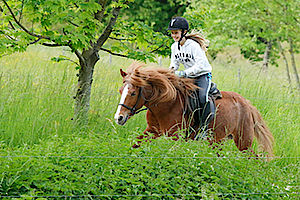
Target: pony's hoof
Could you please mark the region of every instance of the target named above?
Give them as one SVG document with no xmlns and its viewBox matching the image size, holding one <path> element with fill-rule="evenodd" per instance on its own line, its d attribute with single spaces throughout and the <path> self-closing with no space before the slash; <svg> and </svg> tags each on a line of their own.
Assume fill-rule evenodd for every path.
<svg viewBox="0 0 300 200">
<path fill-rule="evenodd" d="M 139 148 L 141 146 L 136 144 L 135 144 L 131 147 L 134 148 Z"/>
</svg>

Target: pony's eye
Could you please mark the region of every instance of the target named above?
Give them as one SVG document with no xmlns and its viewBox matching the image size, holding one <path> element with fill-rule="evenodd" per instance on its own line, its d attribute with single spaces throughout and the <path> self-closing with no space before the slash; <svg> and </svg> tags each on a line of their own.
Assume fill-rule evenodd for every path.
<svg viewBox="0 0 300 200">
<path fill-rule="evenodd" d="M 134 92 L 130 95 L 133 96 L 137 95 L 136 94 L 136 92 Z"/>
</svg>

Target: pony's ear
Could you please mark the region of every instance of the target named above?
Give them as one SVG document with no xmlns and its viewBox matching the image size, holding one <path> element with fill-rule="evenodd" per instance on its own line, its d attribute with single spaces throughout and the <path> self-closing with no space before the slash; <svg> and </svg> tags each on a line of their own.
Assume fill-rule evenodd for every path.
<svg viewBox="0 0 300 200">
<path fill-rule="evenodd" d="M 127 76 L 127 73 L 125 72 L 121 69 L 120 70 L 121 76 L 123 77 Z"/>
</svg>

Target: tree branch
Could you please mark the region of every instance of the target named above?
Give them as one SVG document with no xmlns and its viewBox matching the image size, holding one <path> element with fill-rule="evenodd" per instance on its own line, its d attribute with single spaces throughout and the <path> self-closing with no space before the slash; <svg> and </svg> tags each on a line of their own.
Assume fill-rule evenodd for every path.
<svg viewBox="0 0 300 200">
<path fill-rule="evenodd" d="M 17 21 L 21 21 L 24 7 L 24 0 L 22 0 L 22 5 L 20 13 L 19 20 Z"/>
<path fill-rule="evenodd" d="M 95 14 L 95 19 L 99 20 L 97 21 L 102 21 L 103 15 L 104 17 L 105 8 L 107 1 L 108 0 L 99 0 L 98 3 L 99 4 L 101 5 L 101 10 L 98 10 Z"/>
<path fill-rule="evenodd" d="M 122 57 L 129 58 L 129 57 L 125 55 L 112 52 L 111 50 L 105 49 L 101 47 L 100 46 L 100 50 L 106 51 L 107 52 L 111 54 L 112 55 L 114 55 Z"/>
<path fill-rule="evenodd" d="M 119 13 L 121 9 L 120 5 L 119 7 L 115 7 L 112 11 L 112 16 L 108 24 L 102 34 L 97 41 L 96 45 L 94 46 L 94 50 L 99 51 L 102 46 L 106 40 L 107 40 L 113 29 L 113 27 L 115 24 L 118 17 Z"/>
<path fill-rule="evenodd" d="M 59 58 L 59 60 L 55 60 L 57 59 L 55 58 L 50 59 L 53 60 L 57 62 L 65 61 L 69 61 L 75 64 L 80 67 L 79 63 L 76 63 L 78 62 L 71 60 L 73 59 L 65 58 Z"/>
<path fill-rule="evenodd" d="M 43 46 L 52 47 L 56 47 L 65 46 L 67 45 L 52 43 L 54 44 L 48 43 L 42 43 Z"/>
<path fill-rule="evenodd" d="M 2 34 L 7 38 L 11 40 L 16 40 L 16 39 L 8 35 L 6 35 L 4 31 L 0 30 L 1 35 Z"/>
<path fill-rule="evenodd" d="M 134 41 L 134 39 L 122 38 L 109 37 L 107 38 L 119 41 Z"/>
<path fill-rule="evenodd" d="M 67 21 L 72 25 L 76 27 L 78 27 L 80 26 L 76 24 L 69 20 Z"/>
<path fill-rule="evenodd" d="M 11 9 L 5 0 L 2 0 L 5 5 L 8 9 L 10 13 L 14 20 L 23 31 L 32 36 L 35 37 L 43 39 L 47 39 L 50 40 L 50 38 L 46 36 L 39 35 L 31 32 L 24 27 L 16 18 L 16 17 Z"/>
<path fill-rule="evenodd" d="M 153 53 L 157 51 L 165 45 L 163 44 L 161 45 L 157 48 L 151 51 L 150 53 Z"/>
<path fill-rule="evenodd" d="M 70 59 L 65 59 L 63 60 L 69 61 L 75 64 L 80 67 L 80 66 L 77 62 Z"/>
<path fill-rule="evenodd" d="M 84 58 L 80 52 L 76 49 L 77 50 L 74 50 L 75 53 L 78 58 L 81 65 L 82 66 L 86 66 L 86 62 Z M 73 50 L 72 46 L 70 45 L 69 47 Z"/>
<path fill-rule="evenodd" d="M 30 45 L 31 43 L 31 45 L 36 43 L 40 41 L 40 38 L 38 38 L 38 39 L 34 41 L 29 43 Z"/>
<path fill-rule="evenodd" d="M 55 47 L 68 46 L 67 44 L 63 44 L 51 43 L 41 43 L 41 45 L 49 47 Z M 40 41 L 41 39 L 42 38 L 38 38 L 38 39 L 34 41 L 29 43 L 31 45 L 36 43 Z"/>
<path fill-rule="evenodd" d="M 9 19 L 9 23 L 12 29 L 15 30 L 17 29 L 13 26 L 13 25 Z"/>
</svg>

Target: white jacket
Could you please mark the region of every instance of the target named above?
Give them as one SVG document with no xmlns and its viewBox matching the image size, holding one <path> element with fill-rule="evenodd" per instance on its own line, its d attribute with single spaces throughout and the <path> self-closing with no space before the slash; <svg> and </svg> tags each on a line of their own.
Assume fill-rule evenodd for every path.
<svg viewBox="0 0 300 200">
<path fill-rule="evenodd" d="M 183 46 L 180 46 L 180 50 L 178 50 L 178 42 L 174 42 L 171 47 L 171 60 L 170 69 L 178 70 L 180 63 L 184 65 L 185 69 L 186 76 L 190 78 L 194 78 L 212 71 L 212 67 L 209 63 L 204 50 L 200 47 L 199 43 L 191 39 L 187 39 Z"/>
</svg>

